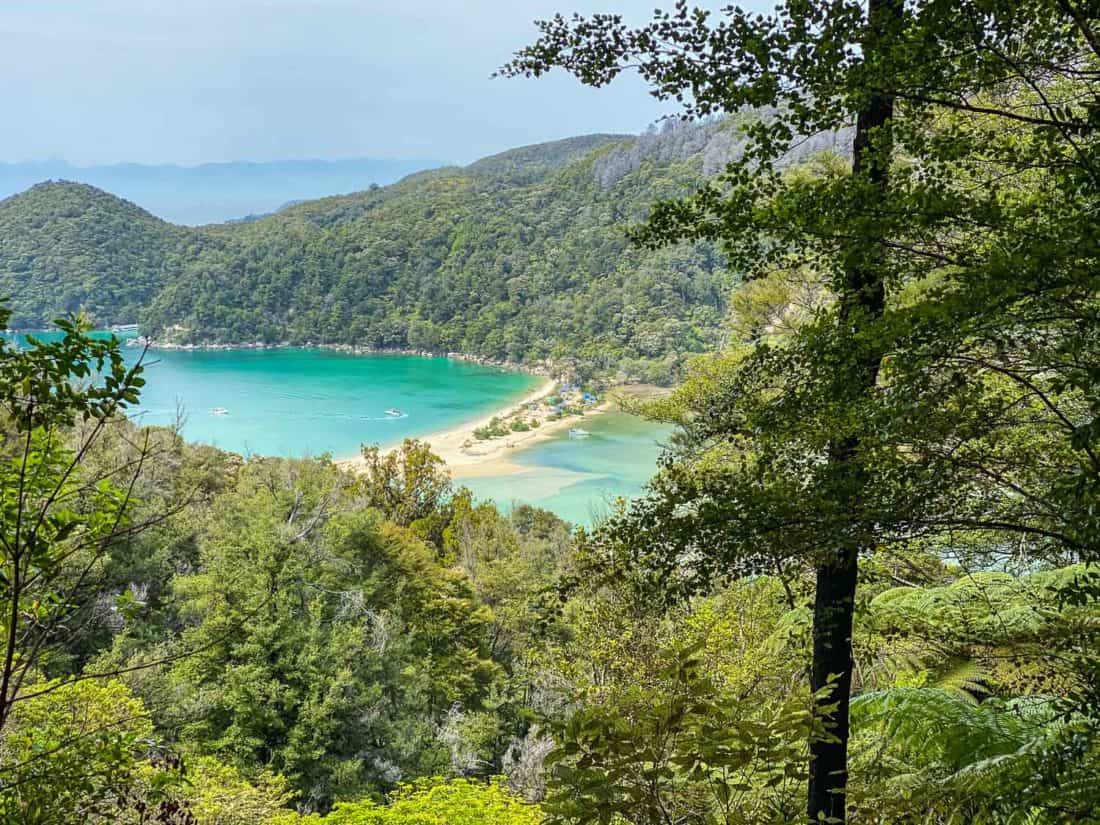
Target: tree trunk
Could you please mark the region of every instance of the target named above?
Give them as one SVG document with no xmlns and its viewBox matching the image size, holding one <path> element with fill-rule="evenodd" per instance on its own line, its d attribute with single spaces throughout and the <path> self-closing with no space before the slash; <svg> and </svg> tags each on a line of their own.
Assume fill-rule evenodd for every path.
<svg viewBox="0 0 1100 825">
<path fill-rule="evenodd" d="M 813 655 L 810 686 L 814 692 L 830 688 L 821 704 L 836 706 L 828 716 L 830 740 L 812 741 L 807 809 L 810 821 L 845 822 L 850 703 L 853 665 L 852 630 L 860 553 L 873 549 L 870 531 L 859 515 L 864 484 L 859 462 L 860 438 L 855 434 L 830 445 L 828 453 L 832 478 L 840 480 L 842 511 L 852 516 L 852 538 L 834 548 L 816 568 L 816 591 L 813 620 Z M 885 286 L 882 268 L 878 264 L 883 248 L 879 239 L 867 238 L 853 243 L 845 252 L 844 284 L 839 299 L 840 330 L 851 330 L 881 319 L 885 304 Z M 853 146 L 853 179 L 863 178 L 872 184 L 870 208 L 887 189 L 890 157 L 886 135 L 881 134 L 893 116 L 893 99 L 886 95 L 875 95 L 858 115 Z M 863 45 L 865 56 L 874 57 L 879 42 L 902 17 L 902 0 L 868 0 L 869 34 Z M 882 353 L 871 349 L 860 355 L 853 378 L 861 392 L 870 393 L 876 384 Z"/>
<path fill-rule="evenodd" d="M 813 628 L 813 658 L 811 684 L 815 692 L 830 684 L 830 677 L 835 677 L 826 703 L 836 703 L 836 708 L 829 717 L 831 741 L 816 740 L 811 742 L 811 753 L 808 810 L 811 821 L 817 821 L 822 814 L 830 821 L 845 821 L 845 789 L 847 782 L 847 749 L 849 734 L 849 709 L 852 678 L 852 648 L 851 639 L 856 588 L 858 547 L 840 552 L 834 562 L 818 565 L 816 572 L 816 591 Z"/>
</svg>

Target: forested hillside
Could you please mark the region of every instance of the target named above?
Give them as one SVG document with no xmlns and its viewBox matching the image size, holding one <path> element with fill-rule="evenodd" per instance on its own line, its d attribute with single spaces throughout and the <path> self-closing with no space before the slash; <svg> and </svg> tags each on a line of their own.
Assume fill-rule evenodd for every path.
<svg viewBox="0 0 1100 825">
<path fill-rule="evenodd" d="M 626 228 L 644 219 L 653 201 L 689 193 L 736 152 L 741 140 L 732 120 L 692 126 L 673 124 L 639 138 L 592 136 L 514 150 L 468 166 L 420 173 L 391 186 L 300 204 L 256 221 L 192 229 L 168 225 L 115 198 L 85 186 L 60 183 L 43 185 L 0 204 L 0 287 L 13 297 L 14 326 L 41 326 L 62 311 L 86 310 L 96 322 L 138 322 L 155 338 L 180 342 L 307 342 L 462 353 L 528 364 L 552 363 L 643 380 L 669 381 L 687 355 L 716 347 L 733 278 L 710 243 L 686 243 L 652 253 L 628 243 Z"/>
<path fill-rule="evenodd" d="M 11 298 L 18 326 L 41 327 L 65 311 L 83 310 L 101 324 L 132 322 L 163 287 L 180 252 L 186 248 L 187 232 L 158 219 L 134 205 L 88 185 L 68 183 L 43 183 L 0 203 L 0 294 Z"/>
</svg>

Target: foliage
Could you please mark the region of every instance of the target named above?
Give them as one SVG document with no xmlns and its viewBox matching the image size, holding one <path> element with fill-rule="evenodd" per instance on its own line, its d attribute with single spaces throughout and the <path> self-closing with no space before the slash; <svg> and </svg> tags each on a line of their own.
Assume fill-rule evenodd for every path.
<svg viewBox="0 0 1100 825">
<path fill-rule="evenodd" d="M 692 196 L 659 203 L 633 237 L 649 249 L 699 239 L 721 243 L 732 265 L 774 287 L 807 275 L 826 297 L 806 315 L 789 306 L 806 291 L 757 289 L 755 315 L 738 306 L 748 338 L 683 395 L 677 417 L 689 425 L 680 453 L 655 482 L 652 495 L 617 517 L 597 539 L 596 568 L 644 568 L 654 588 L 679 597 L 735 576 L 802 567 L 815 569 L 811 689 L 836 674 L 836 742 L 812 743 L 807 815 L 844 820 L 849 698 L 853 683 L 852 631 L 860 560 L 883 548 L 950 540 L 957 530 L 987 548 L 1011 541 L 1025 557 L 1093 558 L 1098 543 L 1094 500 L 1100 481 L 1095 422 L 1098 133 L 1095 114 L 1100 46 L 1090 15 L 1072 3 L 869 2 L 783 3 L 769 16 L 728 7 L 715 16 L 682 3 L 635 28 L 615 14 L 540 21 L 540 37 L 504 68 L 505 74 L 539 76 L 558 67 L 597 87 L 635 69 L 660 100 L 676 100 L 687 119 L 767 105 L 775 115 L 745 125 L 750 141 L 743 156 Z M 806 136 L 841 131 L 853 123 L 851 165 L 831 161 L 785 170 L 784 155 Z"/>
<path fill-rule="evenodd" d="M 140 736 L 123 727 L 37 760 L 45 789 L 74 765 L 107 766 L 67 796 L 45 794 L 60 816 L 95 808 L 122 822 L 143 804 L 149 816 L 194 823 L 411 822 L 593 821 L 613 813 L 628 823 L 660 822 L 661 808 L 693 821 L 788 821 L 797 818 L 813 716 L 806 681 L 810 581 L 801 569 L 740 580 L 667 610 L 634 581 L 612 587 L 586 576 L 555 610 L 553 581 L 592 563 L 576 556 L 568 525 L 531 507 L 504 514 L 461 491 L 436 500 L 439 544 L 392 522 L 365 495 L 363 482 L 325 461 L 239 460 L 158 433 L 137 519 L 202 481 L 203 496 L 190 498 L 188 517 L 120 543 L 106 567 L 121 582 L 129 573 L 164 580 L 103 635 L 80 641 L 104 651 L 86 660 L 87 674 L 118 670 L 144 706 L 117 683 L 85 680 L 15 705 L 16 715 L 65 706 L 54 722 L 33 726 L 39 740 L 67 719 L 91 720 L 129 702 L 141 710 Z M 1013 821 L 1049 821 L 1055 808 L 1086 812 L 1096 768 L 1090 691 L 1095 685 L 1096 588 L 1092 569 L 1079 566 L 1020 574 L 967 571 L 917 554 L 882 554 L 867 566 L 854 637 L 856 667 L 851 800 L 852 821 Z M 177 770 L 165 772 L 154 759 L 169 738 L 181 749 Z M 492 774 L 508 769 L 507 786 L 426 777 Z M 12 788 L 0 797 L 20 822 L 35 809 Z M 121 450 L 131 435 L 99 442 L 93 452 Z M 3 747 L 21 747 L 23 727 L 16 721 Z M 517 792 L 547 800 L 540 808 L 523 803 Z M 170 554 L 148 553 L 165 541 L 179 548 Z M 63 702 L 80 690 L 80 712 Z M 413 785 L 380 803 L 399 782 Z"/>
<path fill-rule="evenodd" d="M 1100 805 L 1095 779 L 1100 766 L 1100 734 L 1095 719 L 1061 717 L 1052 698 L 993 700 L 976 705 L 953 694 L 931 688 L 909 688 L 862 695 L 853 704 L 854 719 L 865 741 L 857 804 L 869 821 L 927 821 L 928 816 L 949 823 L 1094 822 Z"/>
<path fill-rule="evenodd" d="M 99 473 L 88 472 L 85 456 L 120 412 L 136 402 L 143 382 L 141 363 L 129 368 L 123 362 L 118 341 L 92 339 L 83 319 L 71 318 L 56 322 L 63 336 L 52 344 L 30 339 L 27 349 L 19 349 L 6 339 L 0 341 L 0 445 L 0 634 L 3 650 L 0 672 L 0 732 L 17 702 L 53 690 L 55 685 L 28 689 L 61 640 L 74 636 L 68 624 L 82 598 L 99 583 L 99 572 L 113 545 L 125 535 L 143 528 L 129 523 L 133 489 L 143 467 L 144 451 L 135 462 L 105 468 Z M 8 321 L 8 310 L 0 308 L 0 328 Z"/>
<path fill-rule="evenodd" d="M 896 671 L 895 684 L 857 696 L 852 706 L 857 732 L 855 766 L 857 806 L 870 821 L 910 821 L 933 816 L 948 822 L 1031 822 L 1088 821 L 1098 808 L 1094 781 L 1100 756 L 1096 710 L 1095 653 L 1081 655 L 1082 650 L 1095 646 L 1100 605 L 1095 587 L 1096 571 L 1078 566 L 1017 576 L 992 572 L 964 575 L 945 587 L 888 589 L 871 601 L 868 624 L 903 666 Z"/>
<path fill-rule="evenodd" d="M 487 425 L 475 429 L 473 435 L 480 440 L 486 440 L 502 436 L 507 435 L 509 431 L 498 417 L 493 417 Z"/>
<path fill-rule="evenodd" d="M 258 461 L 241 469 L 234 490 L 216 503 L 200 536 L 200 571 L 176 577 L 171 587 L 184 628 L 178 645 L 189 651 L 165 676 L 176 699 L 168 717 L 205 751 L 244 769 L 258 765 L 284 775 L 310 809 L 389 785 L 411 770 L 415 776 L 441 768 L 447 757 L 432 725 L 455 704 L 477 708 L 498 673 L 484 649 L 484 629 L 492 614 L 478 603 L 465 578 L 438 565 L 435 551 L 407 530 L 351 505 L 357 486 L 330 465 L 307 462 Z"/>
<path fill-rule="evenodd" d="M 262 772 L 251 785 L 234 769 L 208 757 L 180 758 L 157 740 L 152 719 L 144 704 L 119 681 L 84 680 L 59 686 L 18 706 L 0 749 L 0 770 L 3 774 L 4 793 L 0 794 L 0 822 L 52 825 L 71 822 L 108 823 L 162 823 L 176 825 L 268 825 L 291 798 L 281 777 Z"/>
<path fill-rule="evenodd" d="M 553 786 L 544 806 L 560 822 L 595 823 L 622 820 L 633 823 L 699 822 L 734 823 L 790 822 L 802 806 L 797 794 L 805 780 L 804 749 L 812 735 L 827 735 L 814 720 L 813 704 L 808 697 L 792 696 L 773 703 L 718 692 L 689 651 L 682 651 L 662 678 L 659 690 L 642 684 L 627 688 L 613 703 L 599 703 L 577 710 L 561 733 L 561 745 L 548 756 Z"/>
<path fill-rule="evenodd" d="M 449 474 L 440 458 L 431 452 L 428 444 L 407 438 L 398 449 L 383 451 L 377 446 L 364 447 L 362 451 L 363 465 L 359 480 L 369 505 L 377 508 L 389 519 L 402 526 L 412 526 L 429 521 L 433 515 L 440 511 L 452 490 Z"/>
<path fill-rule="evenodd" d="M 340 804 L 326 817 L 307 817 L 300 819 L 276 820 L 275 825 L 387 825 L 538 825 L 544 820 L 538 807 L 524 802 L 508 792 L 497 782 L 487 784 L 461 779 L 446 781 L 433 777 L 403 786 L 393 794 L 388 804 L 382 805 L 370 802 Z"/>
<path fill-rule="evenodd" d="M 494 611 L 490 637 L 492 651 L 513 664 L 539 647 L 538 626 L 545 596 L 570 555 L 571 539 L 568 525 L 550 514 L 525 505 L 517 506 L 506 518 L 493 504 L 485 503 L 475 504 L 468 492 L 462 492 L 453 499 L 453 517 L 444 534 L 443 547 L 446 559 L 456 564 L 470 579 L 481 601 Z"/>
<path fill-rule="evenodd" d="M 0 798 L 0 822 L 29 825 L 54 825 L 61 822 L 113 822 L 125 815 L 136 785 L 147 783 L 141 767 L 150 748 L 153 726 L 145 707 L 120 682 L 82 682 L 54 685 L 55 689 L 16 706 L 0 745 L 0 771 L 3 777 Z"/>
<path fill-rule="evenodd" d="M 188 811 L 194 818 L 196 825 L 267 825 L 284 814 L 294 795 L 286 790 L 283 777 L 262 771 L 253 783 L 248 782 L 238 770 L 208 757 L 187 759 L 184 781 L 179 792 L 186 801 Z"/>
</svg>

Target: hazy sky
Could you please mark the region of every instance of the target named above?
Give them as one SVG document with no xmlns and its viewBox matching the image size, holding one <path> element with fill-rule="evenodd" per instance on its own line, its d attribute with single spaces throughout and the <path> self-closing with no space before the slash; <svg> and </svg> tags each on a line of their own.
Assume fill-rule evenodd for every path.
<svg viewBox="0 0 1100 825">
<path fill-rule="evenodd" d="M 0 82 L 5 128 L 0 129 L 0 162 L 62 157 L 81 164 L 123 161 L 187 163 L 297 158 L 414 157 L 463 162 L 513 146 L 595 131 L 637 132 L 665 112 L 635 79 L 621 81 L 608 90 L 588 90 L 561 73 L 538 81 L 489 79 L 491 72 L 534 36 L 533 20 L 561 12 L 617 11 L 638 22 L 648 19 L 653 7 L 667 0 L 0 0 Z"/>
</svg>

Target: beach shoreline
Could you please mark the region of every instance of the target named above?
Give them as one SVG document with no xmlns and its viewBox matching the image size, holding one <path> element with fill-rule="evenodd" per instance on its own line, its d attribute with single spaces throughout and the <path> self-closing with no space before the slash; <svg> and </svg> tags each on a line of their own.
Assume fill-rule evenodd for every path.
<svg viewBox="0 0 1100 825">
<path fill-rule="evenodd" d="M 452 477 L 458 480 L 488 476 L 501 476 L 521 474 L 532 469 L 514 461 L 518 454 L 552 439 L 564 430 L 580 426 L 587 419 L 613 409 L 613 399 L 609 397 L 598 403 L 588 404 L 553 417 L 547 416 L 544 401 L 556 394 L 571 394 L 575 399 L 581 395 L 575 386 L 563 388 L 562 379 L 552 377 L 556 372 L 549 362 L 538 364 L 524 364 L 457 352 L 435 352 L 404 348 L 375 348 L 361 345 L 303 342 L 178 343 L 136 336 L 125 340 L 128 346 L 141 346 L 150 350 L 201 351 L 230 351 L 296 349 L 319 349 L 355 356 L 409 356 L 455 360 L 522 373 L 542 379 L 537 388 L 489 414 L 416 438 L 425 443 L 444 461 Z M 528 430 L 511 431 L 489 438 L 478 438 L 474 431 L 489 427 L 494 421 L 508 423 L 517 418 L 537 420 L 539 424 Z M 359 472 L 366 465 L 362 455 L 335 457 L 333 463 L 344 469 Z M 387 450 L 397 449 L 396 443 Z M 539 407 L 535 413 L 528 410 Z"/>
<path fill-rule="evenodd" d="M 568 414 L 554 420 L 544 421 L 537 427 L 524 432 L 514 432 L 484 440 L 477 439 L 474 431 L 487 427 L 495 420 L 506 420 L 523 415 L 531 405 L 540 405 L 560 390 L 558 382 L 549 379 L 539 387 L 516 401 L 488 415 L 415 439 L 429 445 L 432 451 L 442 459 L 455 479 L 520 474 L 530 469 L 513 461 L 518 454 L 550 439 L 562 431 L 576 427 L 585 420 L 610 410 L 614 404 L 610 399 L 576 414 Z M 345 469 L 357 471 L 364 467 L 366 461 L 360 456 L 337 459 L 335 463 Z"/>
<path fill-rule="evenodd" d="M 443 459 L 454 480 L 518 475 L 536 470 L 516 460 L 525 451 L 555 438 L 564 431 L 583 427 L 584 422 L 621 407 L 625 398 L 642 399 L 661 397 L 667 393 L 669 389 L 648 385 L 621 385 L 608 390 L 602 400 L 578 412 L 567 413 L 549 420 L 543 419 L 538 426 L 527 431 L 513 432 L 487 439 L 478 439 L 474 431 L 487 427 L 494 421 L 506 421 L 519 417 L 527 417 L 531 406 L 544 406 L 548 399 L 563 392 L 559 382 L 547 379 L 540 387 L 493 413 L 416 439 L 429 445 L 433 452 Z M 345 469 L 359 471 L 366 465 L 362 455 L 337 459 L 335 463 Z"/>
<path fill-rule="evenodd" d="M 377 348 L 352 344 L 269 342 L 218 343 L 204 342 L 183 344 L 137 336 L 126 340 L 128 346 L 142 346 L 149 350 L 202 351 L 223 351 L 301 349 L 319 349 L 355 356 L 408 356 L 454 360 L 526 374 L 543 380 L 539 387 L 492 413 L 415 439 L 428 444 L 434 453 L 444 460 L 452 476 L 457 479 L 521 473 L 529 469 L 512 461 L 515 454 L 550 439 L 563 430 L 574 426 L 585 417 L 605 412 L 611 406 L 607 402 L 587 409 L 580 415 L 565 415 L 553 421 L 542 421 L 537 428 L 482 440 L 476 437 L 475 431 L 488 426 L 496 419 L 508 420 L 522 414 L 529 405 L 539 405 L 561 388 L 561 382 L 551 377 L 555 372 L 550 363 L 525 364 L 457 352 L 437 352 L 407 348 Z M 347 470 L 361 471 L 366 464 L 361 454 L 334 458 L 335 465 Z M 396 449 L 398 445 L 391 445 L 388 450 Z"/>
<path fill-rule="evenodd" d="M 463 361 L 529 375 L 541 380 L 537 387 L 493 412 L 426 435 L 416 436 L 415 440 L 425 443 L 442 459 L 454 480 L 520 475 L 536 469 L 517 460 L 522 453 L 556 438 L 564 431 L 584 426 L 585 421 L 617 408 L 624 397 L 652 397 L 668 390 L 645 384 L 622 384 L 610 387 L 600 400 L 583 392 L 576 385 L 566 384 L 560 376 L 554 378 L 550 363 L 522 364 L 461 353 L 389 348 L 378 349 L 366 346 L 312 342 L 297 343 L 283 342 L 220 343 L 206 342 L 183 344 L 135 336 L 121 339 L 129 346 L 152 350 L 201 351 L 229 351 L 303 349 L 324 350 L 354 356 L 409 356 Z M 350 471 L 361 471 L 366 464 L 361 454 L 334 457 L 335 465 Z M 479 438 L 476 430 L 495 429 L 495 435 Z M 531 426 L 514 430 L 510 427 L 516 420 Z M 385 450 L 392 451 L 400 445 L 391 443 Z M 560 396 L 553 405 L 546 402 L 554 396 Z M 131 330 L 102 330 L 114 333 Z"/>
</svg>

